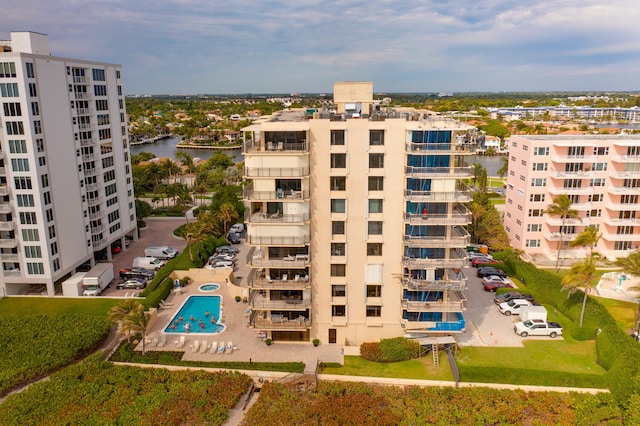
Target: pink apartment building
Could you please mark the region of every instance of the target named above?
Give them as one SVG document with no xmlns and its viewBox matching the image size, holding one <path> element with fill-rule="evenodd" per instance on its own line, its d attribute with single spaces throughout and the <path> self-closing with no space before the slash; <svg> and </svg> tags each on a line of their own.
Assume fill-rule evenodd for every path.
<svg viewBox="0 0 640 426">
<path fill-rule="evenodd" d="M 564 247 L 561 256 L 568 258 L 582 258 L 587 254 L 588 248 L 573 248 L 568 244 L 588 226 L 597 227 L 602 235 L 595 249 L 608 259 L 626 257 L 640 245 L 640 135 L 573 135 L 569 136 L 551 135 L 538 136 L 518 135 L 509 138 L 509 165 L 504 216 L 504 222 L 512 247 L 523 250 L 527 255 L 543 254 L 555 260 L 561 241 Z M 573 202 L 572 208 L 578 211 L 580 218 L 566 220 L 563 228 L 560 218 L 547 215 L 543 212 L 559 194 L 567 194 Z"/>
</svg>

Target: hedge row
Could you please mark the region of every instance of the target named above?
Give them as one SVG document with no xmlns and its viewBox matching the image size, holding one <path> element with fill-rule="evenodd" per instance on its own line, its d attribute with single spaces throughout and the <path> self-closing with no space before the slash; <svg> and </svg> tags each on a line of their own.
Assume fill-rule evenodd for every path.
<svg viewBox="0 0 640 426">
<path fill-rule="evenodd" d="M 367 343 L 363 343 L 360 348 L 360 353 L 363 358 L 370 361 L 387 363 L 405 361 L 419 356 L 421 348 L 417 341 L 401 337 L 396 338 L 383 339 L 379 342 Z"/>
<path fill-rule="evenodd" d="M 535 294 L 539 302 L 553 305 L 574 323 L 569 328 L 570 335 L 579 340 L 596 339 L 597 362 L 607 370 L 607 376 L 609 383 L 609 388 L 618 401 L 626 405 L 632 400 L 632 396 L 640 397 L 640 345 L 618 327 L 615 320 L 603 306 L 595 299 L 589 298 L 586 305 L 583 327 L 579 327 L 579 318 L 584 292 L 576 291 L 571 297 L 567 298 L 567 291 L 562 291 L 561 279 L 556 274 L 546 271 L 537 269 L 534 265 L 521 261 L 514 252 L 506 252 L 498 256 L 504 264 L 506 271 L 511 275 L 524 278 L 524 285 Z"/>
</svg>

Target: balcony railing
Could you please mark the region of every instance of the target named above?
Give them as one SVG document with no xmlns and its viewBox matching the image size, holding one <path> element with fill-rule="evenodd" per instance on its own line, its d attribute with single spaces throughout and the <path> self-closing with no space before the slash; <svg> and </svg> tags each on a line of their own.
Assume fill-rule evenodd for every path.
<svg viewBox="0 0 640 426">
<path fill-rule="evenodd" d="M 262 297 L 255 297 L 250 301 L 250 305 L 253 309 L 272 310 L 307 310 L 311 305 L 311 300 L 303 299 L 272 300 L 266 299 Z"/>
<path fill-rule="evenodd" d="M 103 199 L 102 197 L 96 197 L 94 198 L 88 198 L 87 201 L 88 206 L 94 206 L 98 205 L 102 203 Z"/>
<path fill-rule="evenodd" d="M 616 194 L 622 194 L 620 195 L 629 194 L 640 194 L 640 187 L 608 187 L 607 190 L 609 193 Z"/>
<path fill-rule="evenodd" d="M 16 248 L 18 244 L 18 240 L 11 238 L 1 238 L 0 241 L 0 248 Z"/>
<path fill-rule="evenodd" d="M 96 168 L 93 168 L 89 169 L 85 169 L 84 168 L 83 173 L 85 177 L 90 177 L 95 175 L 99 173 L 99 170 Z"/>
<path fill-rule="evenodd" d="M 94 153 L 91 153 L 87 154 L 83 154 L 82 156 L 82 160 L 85 161 L 92 161 L 96 158 Z"/>
<path fill-rule="evenodd" d="M 635 163 L 640 162 L 640 155 L 616 155 L 611 159 L 615 162 L 631 163 Z"/>
<path fill-rule="evenodd" d="M 275 315 L 264 315 L 264 319 L 260 317 L 263 312 L 254 312 L 250 318 L 250 325 L 253 327 L 267 330 L 276 329 L 280 330 L 285 329 L 290 329 L 297 330 L 311 328 L 311 320 L 301 315 L 293 319 L 285 318 L 281 315 L 279 316 Z"/>
<path fill-rule="evenodd" d="M 300 214 L 289 214 L 271 213 L 273 214 L 265 213 L 255 213 L 251 214 L 247 211 L 245 211 L 245 222 L 251 224 L 271 224 L 269 223 L 278 224 L 302 224 L 310 221 L 308 213 Z"/>
<path fill-rule="evenodd" d="M 9 214 L 12 212 L 12 208 L 10 204 L 6 203 L 0 203 L 0 214 Z"/>
<path fill-rule="evenodd" d="M 309 244 L 310 240 L 310 235 L 295 236 L 263 236 L 247 235 L 247 243 L 253 245 L 276 246 L 301 246 Z"/>
<path fill-rule="evenodd" d="M 3 276 L 8 277 L 20 277 L 22 274 L 20 269 L 13 269 L 11 270 L 3 270 Z"/>
<path fill-rule="evenodd" d="M 451 301 L 446 302 L 442 301 L 412 301 L 405 299 L 401 299 L 401 304 L 402 308 L 412 312 L 459 312 L 467 309 L 463 300 Z"/>
<path fill-rule="evenodd" d="M 12 221 L 0 221 L 0 231 L 11 231 L 15 229 L 15 223 Z"/>
<path fill-rule="evenodd" d="M 89 218 L 92 219 L 96 219 L 101 218 L 105 216 L 105 213 L 101 211 L 99 212 L 93 212 L 88 214 Z"/>
<path fill-rule="evenodd" d="M 551 161 L 558 163 L 571 163 L 590 162 L 588 163 L 594 162 L 598 159 L 596 155 L 556 155 L 551 157 Z"/>
<path fill-rule="evenodd" d="M 640 241 L 640 234 L 621 234 L 603 233 L 602 236 L 603 239 L 609 241 Z"/>
<path fill-rule="evenodd" d="M 403 266 L 414 269 L 423 268 L 463 268 L 469 266 L 468 262 L 469 260 L 464 250 L 456 249 L 450 253 L 450 258 L 418 258 L 404 257 L 402 261 Z"/>
<path fill-rule="evenodd" d="M 80 139 L 80 145 L 84 147 L 88 146 L 92 146 L 96 144 L 97 140 L 96 138 L 90 138 L 88 139 Z"/>
<path fill-rule="evenodd" d="M 567 194 L 593 194 L 593 187 L 579 187 L 575 188 L 569 187 L 571 188 L 559 187 L 549 187 L 549 192 L 554 195 Z"/>
<path fill-rule="evenodd" d="M 86 77 L 84 76 L 73 76 L 73 83 L 86 83 L 87 81 Z"/>
<path fill-rule="evenodd" d="M 0 253 L 0 261 L 3 262 L 17 262 L 21 259 L 19 254 L 11 253 Z"/>
<path fill-rule="evenodd" d="M 91 228 L 90 229 L 92 234 L 97 234 L 105 230 L 105 224 L 100 224 L 96 226 L 91 226 Z"/>
<path fill-rule="evenodd" d="M 89 99 L 90 97 L 89 93 L 87 92 L 74 92 L 75 98 L 76 99 Z"/>
<path fill-rule="evenodd" d="M 255 250 L 255 247 L 249 250 L 246 257 L 246 263 L 253 267 L 272 267 L 295 268 L 299 268 L 301 269 L 310 266 L 310 255 L 306 254 L 290 255 L 280 258 L 274 258 L 264 259 L 262 250 Z"/>
<path fill-rule="evenodd" d="M 580 226 L 583 224 L 582 219 L 578 218 L 570 218 L 562 219 L 557 217 L 548 216 L 545 221 L 548 225 L 553 226 Z"/>
<path fill-rule="evenodd" d="M 567 178 L 576 179 L 583 179 L 592 178 L 596 175 L 594 171 L 589 171 L 580 170 L 576 171 L 551 171 L 550 176 L 553 178 L 563 179 Z"/>
<path fill-rule="evenodd" d="M 77 115 L 92 115 L 93 113 L 93 109 L 91 108 L 76 108 L 76 111 Z"/>
<path fill-rule="evenodd" d="M 309 200 L 309 190 L 298 191 L 294 190 L 284 191 L 255 191 L 252 186 L 250 186 L 243 189 L 243 199 L 250 201 L 282 201 Z"/>
<path fill-rule="evenodd" d="M 91 124 L 89 123 L 79 123 L 78 126 L 79 129 L 82 130 L 90 130 L 91 128 Z"/>
<path fill-rule="evenodd" d="M 452 290 L 463 291 L 467 289 L 467 278 L 461 272 L 457 273 L 452 270 L 447 275 L 453 279 L 427 280 L 421 280 L 408 278 L 406 277 L 402 279 L 402 287 L 409 290 L 422 290 L 427 291 L 431 290 L 438 291 Z"/>
<path fill-rule="evenodd" d="M 427 191 L 405 190 L 405 198 L 410 201 L 425 202 L 467 202 L 471 200 L 470 193 L 467 191 L 457 191 L 441 192 Z"/>
<path fill-rule="evenodd" d="M 470 234 L 463 228 L 457 227 L 453 229 L 450 237 L 442 236 L 420 236 L 404 235 L 403 237 L 405 245 L 411 247 L 466 247 L 470 242 Z"/>
<path fill-rule="evenodd" d="M 406 148 L 409 152 L 429 154 L 430 153 L 444 153 L 467 154 L 472 154 L 476 152 L 476 145 L 471 145 L 451 143 L 418 143 L 408 142 Z"/>
<path fill-rule="evenodd" d="M 422 214 L 405 213 L 404 218 L 406 223 L 416 225 L 427 224 L 450 225 L 466 225 L 472 223 L 472 215 L 465 207 L 461 207 L 450 214 L 432 214 L 428 213 Z"/>
<path fill-rule="evenodd" d="M 405 174 L 414 177 L 448 177 L 467 178 L 473 176 L 473 169 L 471 166 L 467 167 L 423 167 L 405 166 Z"/>
<path fill-rule="evenodd" d="M 274 154 L 286 152 L 293 153 L 291 152 L 300 153 L 308 153 L 309 149 L 308 142 L 304 141 L 291 143 L 285 142 L 258 142 L 248 141 L 243 144 L 243 153 L 254 154 Z"/>
<path fill-rule="evenodd" d="M 243 172 L 244 176 L 248 178 L 265 177 L 302 177 L 309 176 L 310 171 L 308 167 L 266 167 L 262 168 L 250 167 L 245 167 Z"/>
<path fill-rule="evenodd" d="M 85 187 L 87 191 L 98 190 L 102 185 L 98 183 L 92 183 L 90 184 L 85 184 Z"/>
<path fill-rule="evenodd" d="M 611 172 L 611 176 L 619 179 L 634 178 L 639 178 L 640 176 L 640 170 L 638 171 L 635 170 L 631 171 L 615 171 Z"/>
<path fill-rule="evenodd" d="M 6 196 L 10 194 L 10 189 L 8 185 L 0 185 L 0 196 Z"/>
<path fill-rule="evenodd" d="M 286 280 L 267 277 L 264 275 L 258 275 L 256 269 L 253 269 L 248 280 L 248 287 L 256 289 L 300 289 L 309 288 L 311 285 L 308 275 L 303 277 L 301 276 L 295 280 L 295 276 L 291 279 Z"/>
<path fill-rule="evenodd" d="M 577 234 L 575 233 L 568 233 L 552 232 L 549 232 L 545 233 L 545 238 L 549 241 L 572 241 L 576 238 Z"/>
</svg>

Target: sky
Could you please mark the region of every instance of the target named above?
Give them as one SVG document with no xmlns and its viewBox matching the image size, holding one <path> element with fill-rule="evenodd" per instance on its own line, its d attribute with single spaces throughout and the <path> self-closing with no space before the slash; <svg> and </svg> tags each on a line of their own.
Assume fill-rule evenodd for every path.
<svg viewBox="0 0 640 426">
<path fill-rule="evenodd" d="M 52 55 L 122 64 L 126 94 L 192 94 L 331 93 L 335 81 L 372 81 L 376 93 L 409 92 L 626 91 L 640 90 L 640 3 L 636 0 L 338 0 L 325 1 L 293 0 L 0 0 L 0 39 L 10 39 L 10 31 L 31 31 L 48 34 Z"/>
</svg>

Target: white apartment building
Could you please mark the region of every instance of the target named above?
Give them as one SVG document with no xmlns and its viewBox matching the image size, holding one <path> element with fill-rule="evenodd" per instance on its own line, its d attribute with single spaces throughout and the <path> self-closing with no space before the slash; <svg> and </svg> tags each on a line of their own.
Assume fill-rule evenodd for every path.
<svg viewBox="0 0 640 426">
<path fill-rule="evenodd" d="M 10 41 L 0 41 L 0 163 L 0 295 L 36 293 L 52 296 L 60 292 L 56 285 L 75 271 L 76 267 L 89 260 L 94 264 L 94 254 L 101 251 L 111 258 L 110 245 L 119 240 L 124 248 L 124 236 L 137 228 L 128 141 L 122 71 L 119 65 L 57 57 L 51 55 L 47 35 L 30 32 L 12 32 Z"/>
<path fill-rule="evenodd" d="M 602 237 L 594 249 L 609 259 L 626 257 L 640 245 L 640 135 L 597 135 L 565 136 L 554 135 L 536 136 L 517 135 L 509 137 L 509 168 L 507 185 L 504 223 L 512 246 L 529 254 L 546 254 L 553 259 L 557 254 L 560 243 L 564 244 L 560 255 L 569 258 L 584 258 L 589 249 L 569 247 L 570 242 L 588 226 L 598 227 Z M 578 210 L 579 218 L 566 220 L 563 228 L 561 218 L 547 215 L 543 212 L 559 194 L 567 194 L 572 201 L 572 209 Z"/>
<path fill-rule="evenodd" d="M 471 198 L 458 180 L 472 176 L 472 170 L 464 159 L 471 151 L 467 143 L 472 127 L 444 118 L 427 118 L 426 111 L 385 108 L 373 99 L 373 84 L 366 82 L 345 82 L 334 85 L 334 110 L 285 110 L 258 121 L 244 129 L 245 180 L 249 181 L 243 196 L 247 206 L 248 242 L 252 247 L 246 261 L 252 268 L 248 281 L 250 292 L 250 326 L 265 332 L 275 341 L 307 341 L 316 338 L 322 342 L 352 345 L 405 335 L 420 336 L 451 335 L 464 330 L 466 276 L 462 270 L 469 264 L 465 249 L 470 239 L 464 226 L 471 222 L 470 212 L 462 205 Z"/>
</svg>

